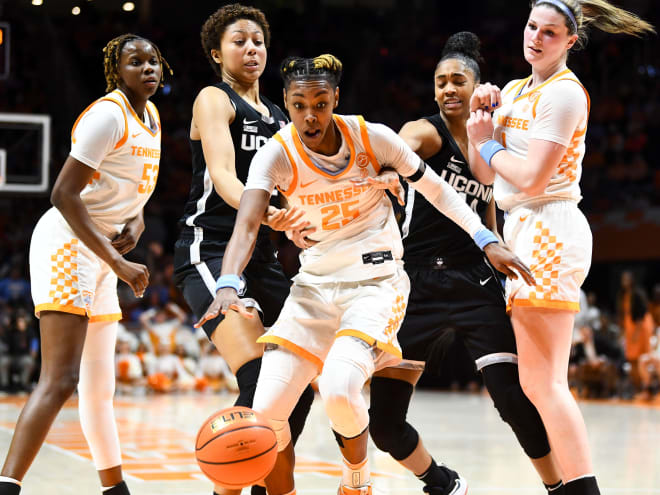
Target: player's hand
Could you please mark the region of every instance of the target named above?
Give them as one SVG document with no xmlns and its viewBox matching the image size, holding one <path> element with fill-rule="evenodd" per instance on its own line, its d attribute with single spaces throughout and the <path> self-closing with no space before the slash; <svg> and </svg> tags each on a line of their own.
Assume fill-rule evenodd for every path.
<svg viewBox="0 0 660 495">
<path fill-rule="evenodd" d="M 498 243 L 490 243 L 484 247 L 484 252 L 493 266 L 499 271 L 505 274 L 509 278 L 516 280 L 519 274 L 527 284 L 531 286 L 535 285 L 535 280 L 533 275 L 527 266 L 507 247 Z"/>
<path fill-rule="evenodd" d="M 318 241 L 309 238 L 307 237 L 318 230 L 314 227 L 310 227 L 305 229 L 287 230 L 285 233 L 288 238 L 298 247 L 301 249 L 306 249 L 318 243 Z"/>
<path fill-rule="evenodd" d="M 304 211 L 296 206 L 286 209 L 269 206 L 265 216 L 265 220 L 264 223 L 274 230 L 279 231 L 284 231 L 298 229 L 303 229 L 309 226 L 309 222 L 304 220 L 303 221 Z"/>
<path fill-rule="evenodd" d="M 127 253 L 134 249 L 142 234 L 145 229 L 144 221 L 142 215 L 138 215 L 127 222 L 124 227 L 121 233 L 114 238 L 111 242 L 112 246 L 122 255 Z"/>
<path fill-rule="evenodd" d="M 141 298 L 149 282 L 149 271 L 145 265 L 128 261 L 123 258 L 119 258 L 114 267 L 112 267 L 117 277 L 127 283 L 133 291 L 136 297 Z"/>
<path fill-rule="evenodd" d="M 470 99 L 470 111 L 473 112 L 479 109 L 488 111 L 489 113 L 500 107 L 502 103 L 501 96 L 501 91 L 499 87 L 490 83 L 483 83 L 476 87 Z"/>
<path fill-rule="evenodd" d="M 216 296 L 206 312 L 198 322 L 194 324 L 194 328 L 199 328 L 207 321 L 214 319 L 220 314 L 226 314 L 228 310 L 233 310 L 237 312 L 242 316 L 249 319 L 254 318 L 253 314 L 249 312 L 238 296 L 236 290 L 230 287 L 226 287 L 217 291 Z"/>
<path fill-rule="evenodd" d="M 396 197 L 399 204 L 403 206 L 405 203 L 404 190 L 400 182 L 398 173 L 391 169 L 383 169 L 377 177 L 369 177 L 351 179 L 352 183 L 357 186 L 370 186 L 374 188 L 388 190 Z"/>
<path fill-rule="evenodd" d="M 479 151 L 486 142 L 492 139 L 494 130 L 494 125 L 490 113 L 490 112 L 479 109 L 471 113 L 466 125 L 468 136 L 470 141 L 475 147 Z"/>
</svg>

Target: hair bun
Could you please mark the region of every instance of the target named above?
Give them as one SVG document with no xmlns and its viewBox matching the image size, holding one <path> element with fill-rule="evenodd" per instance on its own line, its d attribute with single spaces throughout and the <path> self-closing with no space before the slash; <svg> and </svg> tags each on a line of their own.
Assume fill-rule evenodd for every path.
<svg viewBox="0 0 660 495">
<path fill-rule="evenodd" d="M 454 34 L 450 36 L 445 44 L 441 57 L 442 58 L 450 54 L 460 54 L 479 62 L 484 62 L 480 52 L 480 41 L 477 35 L 468 31 L 462 31 Z"/>
</svg>

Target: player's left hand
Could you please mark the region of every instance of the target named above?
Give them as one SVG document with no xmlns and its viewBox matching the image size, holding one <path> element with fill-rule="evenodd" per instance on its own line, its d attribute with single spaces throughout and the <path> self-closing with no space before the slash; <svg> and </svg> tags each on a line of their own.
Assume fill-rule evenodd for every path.
<svg viewBox="0 0 660 495">
<path fill-rule="evenodd" d="M 142 215 L 138 215 L 127 222 L 124 227 L 121 233 L 114 238 L 111 242 L 112 246 L 122 255 L 126 254 L 135 248 L 145 228 L 144 220 Z"/>
<path fill-rule="evenodd" d="M 214 319 L 220 314 L 226 314 L 228 310 L 233 310 L 237 312 L 242 316 L 249 319 L 254 318 L 253 314 L 249 312 L 238 296 L 237 291 L 230 287 L 226 287 L 217 291 L 216 296 L 206 312 L 198 322 L 194 324 L 194 328 L 199 328 L 207 321 Z"/>
<path fill-rule="evenodd" d="M 478 109 L 470 113 L 470 116 L 466 124 L 468 136 L 470 141 L 476 148 L 479 152 L 482 145 L 493 138 L 494 126 L 491 115 L 490 113 L 481 109 Z"/>
<path fill-rule="evenodd" d="M 303 218 L 305 212 L 296 206 L 286 209 L 269 206 L 266 214 L 264 223 L 274 230 L 278 231 L 297 230 L 301 230 L 308 227 L 311 224 Z"/>
<path fill-rule="evenodd" d="M 404 190 L 399 180 L 399 176 L 397 172 L 391 169 L 383 169 L 377 177 L 369 177 L 351 179 L 352 183 L 357 186 L 370 186 L 379 189 L 389 190 L 397 199 L 398 203 L 403 206 L 405 203 Z"/>
<path fill-rule="evenodd" d="M 519 274 L 527 284 L 531 286 L 535 285 L 535 278 L 527 266 L 507 247 L 499 243 L 492 242 L 484 247 L 484 252 L 495 269 L 503 273 L 509 278 L 516 280 Z"/>
</svg>

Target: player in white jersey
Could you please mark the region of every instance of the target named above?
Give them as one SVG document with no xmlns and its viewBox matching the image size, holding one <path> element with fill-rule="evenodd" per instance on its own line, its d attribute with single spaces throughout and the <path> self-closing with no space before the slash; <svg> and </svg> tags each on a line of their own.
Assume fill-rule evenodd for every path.
<svg viewBox="0 0 660 495">
<path fill-rule="evenodd" d="M 654 30 L 649 24 L 603 0 L 535 0 L 524 33 L 524 56 L 533 69 L 530 77 L 507 84 L 501 93 L 497 87 L 487 84 L 476 89 L 471 100 L 471 115 L 468 125 L 470 144 L 470 164 L 476 177 L 483 183 L 494 184 L 494 195 L 498 205 L 508 213 L 504 228 L 504 240 L 530 267 L 535 277 L 535 284 L 527 287 L 513 281 L 507 281 L 507 293 L 517 345 L 521 386 L 541 415 L 563 476 L 566 495 L 593 495 L 599 493 L 591 462 L 585 425 L 567 382 L 567 371 L 575 311 L 579 310 L 579 289 L 590 267 L 592 237 L 587 221 L 576 205 L 581 199 L 579 184 L 589 108 L 589 96 L 577 78 L 566 66 L 568 51 L 585 40 L 585 28 L 588 24 L 610 32 L 637 34 Z"/>
<path fill-rule="evenodd" d="M 51 194 L 52 208 L 45 213 L 35 227 L 30 246 L 31 285 L 36 314 L 40 319 L 42 346 L 42 367 L 38 384 L 20 415 L 0 478 L 0 495 L 19 494 L 20 483 L 40 448 L 59 410 L 78 385 L 81 427 L 88 442 L 105 495 L 125 495 L 129 493 L 122 476 L 120 448 L 112 404 L 115 383 L 114 356 L 118 320 L 122 318 L 115 287 L 118 277 L 125 281 L 139 297 L 147 287 L 149 274 L 145 266 L 127 261 L 122 255 L 132 250 L 144 229 L 143 207 L 153 191 L 158 173 L 161 129 L 157 108 L 148 100 L 161 85 L 163 66 L 169 67 L 154 43 L 135 35 L 121 35 L 106 44 L 104 63 L 108 94 L 91 104 L 73 126 L 71 151 L 58 176 Z"/>
<path fill-rule="evenodd" d="M 231 307 L 246 317 L 252 317 L 238 297 L 239 275 L 250 258 L 259 226 L 273 188 L 278 187 L 290 205 L 302 209 L 311 225 L 306 237 L 319 242 L 301 253 L 301 268 L 276 324 L 258 340 L 267 344 L 253 405 L 268 418 L 278 438 L 278 458 L 275 468 L 265 480 L 269 494 L 278 495 L 294 492 L 293 470 L 294 456 L 287 419 L 300 394 L 312 379 L 319 374 L 319 391 L 343 456 L 341 494 L 371 494 L 367 449 L 368 410 L 360 391 L 376 369 L 400 361 L 401 351 L 396 335 L 404 315 L 410 284 L 402 266 L 402 242 L 389 200 L 383 190 L 371 186 L 382 167 L 390 167 L 405 177 L 436 207 L 467 231 L 495 264 L 513 277 L 516 270 L 531 282 L 527 268 L 499 244 L 461 197 L 413 152 L 395 132 L 383 125 L 366 123 L 361 117 L 335 115 L 342 64 L 331 54 L 310 59 L 290 58 L 281 65 L 285 102 L 293 122 L 282 129 L 254 157 L 232 235 L 224 259 L 216 298 L 198 325 Z"/>
</svg>

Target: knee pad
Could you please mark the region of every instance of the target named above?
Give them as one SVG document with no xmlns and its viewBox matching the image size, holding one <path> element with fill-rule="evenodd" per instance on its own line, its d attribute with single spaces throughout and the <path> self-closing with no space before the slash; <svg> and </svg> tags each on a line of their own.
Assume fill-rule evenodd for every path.
<svg viewBox="0 0 660 495">
<path fill-rule="evenodd" d="M 335 342 L 324 364 L 323 372 L 319 378 L 319 391 L 324 403 L 326 413 L 330 419 L 333 430 L 347 438 L 352 438 L 360 434 L 369 424 L 368 409 L 362 393 L 363 385 L 373 372 L 374 366 L 371 347 L 363 341 L 353 337 L 340 337 Z"/>
<path fill-rule="evenodd" d="M 303 392 L 289 418 L 289 424 L 291 432 L 291 437 L 295 446 L 295 444 L 303 429 L 307 417 L 310 411 L 311 406 L 314 399 L 314 391 L 310 385 L 308 385 Z"/>
<path fill-rule="evenodd" d="M 253 404 L 254 395 L 260 371 L 262 359 L 261 358 L 257 358 L 242 365 L 236 372 L 236 377 L 239 390 L 239 395 L 236 400 L 234 406 L 242 406 L 251 408 Z"/>
<path fill-rule="evenodd" d="M 269 419 L 269 423 L 271 427 L 275 433 L 277 442 L 277 451 L 280 452 L 284 450 L 291 441 L 291 430 L 288 422 L 284 420 Z"/>
<path fill-rule="evenodd" d="M 533 459 L 544 457 L 551 451 L 544 425 L 538 412 L 522 390 L 519 381 L 518 369 L 516 365 L 504 363 L 500 363 L 484 367 L 482 371 L 484 381 L 496 408 L 504 421 L 509 424 L 526 454 Z"/>
<path fill-rule="evenodd" d="M 413 385 L 405 381 L 377 376 L 372 378 L 370 389 L 369 427 L 371 436 L 374 443 L 379 449 L 390 454 L 394 459 L 400 461 L 409 457 L 419 443 L 419 436 L 417 432 L 406 420 L 408 408 L 413 392 Z"/>
</svg>

